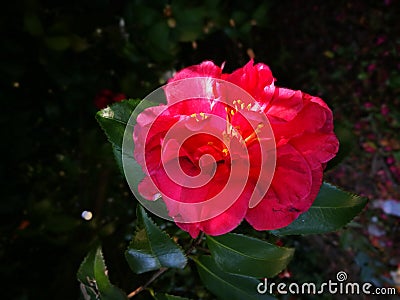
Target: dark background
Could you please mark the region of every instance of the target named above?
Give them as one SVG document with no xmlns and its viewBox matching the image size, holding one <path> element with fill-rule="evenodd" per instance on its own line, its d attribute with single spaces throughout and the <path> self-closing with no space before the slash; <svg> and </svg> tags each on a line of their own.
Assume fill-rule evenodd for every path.
<svg viewBox="0 0 400 300">
<path fill-rule="evenodd" d="M 251 57 L 270 66 L 279 85 L 321 96 L 333 109 L 337 133 L 341 141 L 341 149 L 337 159 L 329 165 L 326 180 L 370 199 L 368 207 L 348 228 L 337 233 L 292 239 L 284 242 L 296 246 L 295 259 L 281 276 L 292 282 L 321 282 L 334 277 L 338 271 L 345 270 L 353 281 L 369 281 L 381 286 L 395 286 L 391 272 L 396 271 L 400 262 L 399 218 L 378 208 L 383 200 L 400 200 L 400 95 L 400 21 L 400 3 L 395 0 L 360 1 L 226 1 L 105 1 L 52 1 L 28 0 L 3 3 L 1 11 L 0 82 L 2 143 L 1 148 L 2 193 L 0 207 L 0 278 L 2 299 L 79 299 L 79 286 L 75 275 L 81 261 L 92 246 L 101 241 L 112 281 L 129 293 L 142 281 L 131 274 L 122 255 L 135 228 L 135 200 L 115 164 L 110 146 L 94 117 L 97 110 L 123 98 L 142 98 L 166 81 L 174 70 L 209 59 L 220 65 L 225 61 L 225 71 L 229 72 L 245 64 Z M 209 299 L 200 283 L 186 278 L 180 281 L 161 280 L 156 283 L 157 289 L 194 298 Z M 85 221 L 80 215 L 85 210 L 93 211 L 93 220 Z"/>
</svg>

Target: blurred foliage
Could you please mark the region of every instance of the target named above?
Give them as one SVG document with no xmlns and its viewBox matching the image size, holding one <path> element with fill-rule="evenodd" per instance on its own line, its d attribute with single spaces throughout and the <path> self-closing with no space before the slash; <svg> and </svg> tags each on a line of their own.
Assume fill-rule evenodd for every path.
<svg viewBox="0 0 400 300">
<path fill-rule="evenodd" d="M 400 46 L 400 6 L 397 0 L 367 1 L 356 0 L 340 1 L 211 1 L 138 1 L 130 0 L 70 1 L 20 0 L 2 5 L 0 24 L 2 40 L 0 50 L 0 97 L 6 108 L 0 120 L 3 140 L 1 172 L 4 192 L 0 204 L 0 280 L 5 288 L 2 292 L 3 299 L 79 299 L 80 293 L 75 273 L 86 253 L 101 241 L 108 264 L 110 281 L 127 291 L 144 282 L 130 272 L 122 256 L 134 231 L 136 203 L 114 161 L 111 148 L 93 117 L 97 109 L 93 100 L 104 89 L 140 99 L 164 82 L 177 69 L 209 58 L 219 64 L 226 62 L 225 69 L 231 71 L 246 62 L 250 56 L 269 64 L 279 84 L 322 96 L 334 110 L 344 160 L 329 173 L 328 180 L 373 199 L 400 199 L 400 148 L 398 132 L 400 125 L 400 66 L 398 61 Z M 357 279 L 359 272 L 376 277 L 381 285 L 390 280 L 388 273 L 400 263 L 398 219 L 373 209 L 361 216 L 358 227 L 349 228 L 350 232 L 328 235 L 322 245 L 311 238 L 295 242 L 302 262 L 291 265 L 294 279 L 321 281 L 332 278 L 345 262 L 353 269 L 351 279 Z M 208 296 L 196 277 L 181 279 L 175 274 L 186 270 L 179 270 L 156 282 L 167 291 L 205 300 Z M 378 222 L 386 231 L 385 237 L 372 237 L 367 229 L 373 215 L 378 215 Z M 321 248 L 325 256 L 346 257 L 339 266 L 330 264 L 328 268 L 321 269 Z M 88 222 L 80 215 L 85 210 L 93 212 L 93 218 Z M 356 240 L 348 251 L 349 240 Z"/>
</svg>

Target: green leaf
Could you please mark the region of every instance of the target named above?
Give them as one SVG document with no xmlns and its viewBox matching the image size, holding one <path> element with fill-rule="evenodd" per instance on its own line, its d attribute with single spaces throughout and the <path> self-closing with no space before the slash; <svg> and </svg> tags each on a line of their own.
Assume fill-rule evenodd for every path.
<svg viewBox="0 0 400 300">
<path fill-rule="evenodd" d="M 107 272 L 106 266 L 104 260 L 101 248 L 99 246 L 97 249 L 91 250 L 82 263 L 78 271 L 77 276 L 78 279 L 81 283 L 81 290 L 85 300 L 89 299 L 92 300 L 98 299 L 107 300 L 126 300 L 127 296 L 119 289 L 111 284 L 108 277 Z"/>
<path fill-rule="evenodd" d="M 323 183 L 320 191 L 316 199 L 310 209 L 306 212 L 300 215 L 293 223 L 281 229 L 273 231 L 273 233 L 279 235 L 310 234 L 317 234 L 329 232 L 337 230 L 341 228 L 351 221 L 356 216 L 360 213 L 365 206 L 367 202 L 365 198 L 345 192 L 327 183 Z"/>
<path fill-rule="evenodd" d="M 242 275 L 254 277 L 273 277 L 284 269 L 293 257 L 294 249 L 276 246 L 265 241 L 251 237 L 237 234 L 227 234 L 220 236 L 207 236 L 207 244 L 215 261 L 221 269 L 227 272 Z"/>
<path fill-rule="evenodd" d="M 122 155 L 122 151 L 121 147 L 115 146 L 117 145 L 112 145 L 112 149 L 114 156 L 115 159 L 119 169 L 122 174 L 123 174 L 123 168 Z"/>
<path fill-rule="evenodd" d="M 122 147 L 122 143 L 126 126 L 132 113 L 136 107 L 140 103 L 140 99 L 131 99 L 120 102 L 112 104 L 112 105 L 101 110 L 96 114 L 96 118 L 99 123 L 103 129 L 106 135 L 111 143 L 116 146 Z"/>
<path fill-rule="evenodd" d="M 114 104 L 97 112 L 96 118 L 106 135 L 108 139 L 112 145 L 115 158 L 121 172 L 123 173 L 122 164 L 122 145 L 126 127 L 133 111 L 140 102 L 140 99 L 132 99 L 119 102 Z"/>
<path fill-rule="evenodd" d="M 162 268 L 184 268 L 187 262 L 186 257 L 182 250 L 167 234 L 154 224 L 152 220 L 147 215 L 143 207 L 138 204 L 137 215 L 139 223 L 138 228 L 129 246 L 125 253 L 125 256 L 132 271 L 138 274 Z"/>
<path fill-rule="evenodd" d="M 189 298 L 185 298 L 183 297 L 177 296 L 166 294 L 156 294 L 154 297 L 154 299 L 159 300 L 190 300 Z"/>
<path fill-rule="evenodd" d="M 227 273 L 221 270 L 210 256 L 202 256 L 197 259 L 194 259 L 201 279 L 207 289 L 220 299 L 238 300 L 247 299 L 245 300 L 264 299 L 276 299 L 269 295 L 262 295 L 257 292 L 257 287 L 260 282 L 255 278 Z"/>
</svg>

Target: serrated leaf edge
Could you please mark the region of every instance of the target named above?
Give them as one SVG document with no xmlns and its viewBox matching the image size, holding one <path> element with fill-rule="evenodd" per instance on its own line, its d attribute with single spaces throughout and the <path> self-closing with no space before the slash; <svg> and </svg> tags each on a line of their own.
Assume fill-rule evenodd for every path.
<svg viewBox="0 0 400 300">
<path fill-rule="evenodd" d="M 184 250 L 179 244 L 175 242 L 171 236 L 165 231 L 160 228 L 152 219 L 146 212 L 145 210 L 146 209 L 141 206 L 141 208 L 146 214 L 148 220 L 157 228 L 172 241 L 175 245 L 185 257 L 187 264 L 187 255 L 186 255 Z"/>
<path fill-rule="evenodd" d="M 183 248 L 177 243 L 172 239 L 170 235 L 159 227 L 146 212 L 144 208 L 140 205 L 139 205 L 138 209 L 142 209 L 146 216 L 148 221 L 154 226 L 171 241 L 173 242 L 173 243 L 178 249 L 184 257 L 185 259 L 185 263 L 183 267 L 181 268 L 184 268 L 187 264 L 188 258 Z M 134 238 L 136 235 L 136 233 L 142 229 L 144 229 L 147 237 L 149 236 L 147 231 L 145 227 L 143 215 L 142 215 L 140 219 L 138 215 L 137 217 L 139 221 L 137 227 L 133 236 Z M 157 256 L 152 256 L 156 259 L 158 268 L 162 268 L 163 267 L 160 261 Z M 125 251 L 125 255 L 127 255 L 130 247 L 134 241 L 133 237 L 131 241 L 128 246 L 128 247 Z M 152 247 L 151 242 L 149 242 L 149 246 L 152 252 L 154 255 L 154 251 Z"/>
<path fill-rule="evenodd" d="M 321 184 L 321 189 L 323 185 L 327 185 L 327 186 L 335 188 L 338 190 L 347 194 L 353 198 L 355 198 L 358 200 L 363 200 L 366 202 L 364 206 L 368 203 L 368 198 L 364 197 L 363 197 L 352 192 L 346 191 L 341 188 L 338 186 L 334 184 L 326 182 L 323 182 L 322 186 Z M 335 208 L 339 209 L 341 208 L 335 207 L 329 207 L 325 206 L 322 208 L 330 208 L 335 209 Z M 350 207 L 352 206 L 342 206 L 343 208 Z M 311 205 L 310 210 L 312 207 Z"/>
<path fill-rule="evenodd" d="M 303 236 L 319 234 L 324 234 L 328 233 L 335 232 L 345 227 L 353 221 L 357 216 L 357 215 L 352 218 L 346 223 L 341 226 L 337 227 L 334 227 L 332 230 L 328 231 L 321 232 L 307 233 L 292 233 L 286 234 L 288 233 L 281 234 L 280 235 L 279 230 L 280 229 L 269 231 L 275 235 L 279 236 L 298 235 Z M 360 214 L 365 208 L 368 203 L 368 198 L 360 196 L 354 193 L 346 191 L 337 186 L 337 185 L 330 183 L 324 181 L 322 185 L 321 186 L 325 184 L 329 186 L 329 187 L 333 187 L 344 193 L 363 201 L 360 205 L 363 205 L 358 214 Z M 322 207 L 324 208 L 337 209 L 341 209 L 337 207 Z M 314 207 L 311 206 L 309 210 L 307 212 L 311 209 L 316 209 L 318 208 Z M 352 206 L 343 206 L 342 208 L 347 208 Z M 301 214 L 299 217 L 300 218 Z M 286 227 L 282 228 L 283 229 Z"/>
</svg>

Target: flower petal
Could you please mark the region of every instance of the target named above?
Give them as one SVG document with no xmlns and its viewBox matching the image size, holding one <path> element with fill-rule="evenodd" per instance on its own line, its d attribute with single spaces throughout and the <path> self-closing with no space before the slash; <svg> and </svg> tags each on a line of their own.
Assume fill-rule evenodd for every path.
<svg viewBox="0 0 400 300">
<path fill-rule="evenodd" d="M 193 223 L 177 223 L 178 226 L 184 230 L 189 232 L 194 239 L 198 234 L 200 230 L 207 234 L 215 236 L 224 234 L 229 232 L 236 228 L 240 224 L 244 218 L 246 214 L 248 207 L 248 200 L 250 197 L 253 189 L 249 184 L 245 189 L 239 198 L 234 202 L 232 206 L 219 215 L 213 218 L 201 222 Z"/>
<path fill-rule="evenodd" d="M 261 101 L 263 99 L 264 89 L 266 86 L 270 86 L 274 81 L 271 70 L 267 65 L 260 63 L 254 65 L 254 61 L 251 59 L 245 66 L 236 70 L 231 74 L 223 74 L 222 78 L 239 86 L 245 90 L 253 96 L 257 101 Z"/>
<path fill-rule="evenodd" d="M 294 221 L 298 214 L 297 212 L 293 211 L 294 212 L 288 211 L 287 207 L 277 202 L 277 196 L 273 188 L 270 188 L 267 194 L 263 200 L 257 206 L 253 208 L 248 210 L 245 218 L 251 226 L 257 230 L 272 230 L 284 227 Z"/>
<path fill-rule="evenodd" d="M 311 170 L 307 162 L 297 150 L 288 144 L 277 149 L 277 164 L 273 180 L 271 186 L 263 200 L 257 206 L 247 211 L 246 219 L 256 230 L 271 230 L 283 227 L 289 224 L 301 213 L 308 209 L 315 198 L 315 189 L 319 189 L 322 181 L 322 168 L 318 171 Z"/>
<path fill-rule="evenodd" d="M 277 159 L 275 173 L 271 185 L 275 191 L 280 203 L 290 205 L 306 197 L 310 194 L 312 179 L 311 170 L 307 162 L 304 158 L 295 148 L 288 144 L 277 148 Z"/>
<path fill-rule="evenodd" d="M 138 188 L 139 193 L 146 199 L 152 201 L 157 199 L 161 195 L 158 190 L 149 176 L 147 176 L 139 183 Z"/>
<path fill-rule="evenodd" d="M 271 125 L 273 129 L 276 141 L 278 146 L 282 144 L 281 140 L 286 141 L 296 137 L 300 136 L 306 132 L 309 133 L 317 132 L 318 130 L 328 126 L 325 124 L 331 122 L 331 120 L 327 119 L 327 114 L 325 109 L 318 104 L 311 102 L 306 105 L 303 108 L 296 116 L 295 118 L 290 121 L 286 122 L 282 122 L 282 120 L 277 120 L 276 117 L 268 115 Z"/>
<path fill-rule="evenodd" d="M 280 119 L 286 121 L 290 121 L 296 117 L 303 107 L 303 100 L 301 91 L 296 91 L 284 88 L 277 88 L 276 86 L 275 91 L 273 98 L 270 102 L 268 107 L 265 109 L 267 115 L 272 116 L 279 120 Z"/>
<path fill-rule="evenodd" d="M 249 209 L 245 217 L 249 224 L 257 230 L 275 230 L 286 226 L 293 222 L 300 214 L 308 210 L 311 206 L 319 192 L 322 182 L 322 167 L 310 171 L 312 174 L 312 181 L 310 193 L 306 198 L 295 202 L 290 205 L 284 205 L 279 202 L 279 196 L 272 186 L 266 196 L 256 207 Z"/>
<path fill-rule="evenodd" d="M 168 81 L 171 82 L 183 79 L 195 77 L 205 77 L 220 78 L 222 73 L 222 69 L 214 64 L 212 61 L 205 61 L 200 64 L 191 66 L 183 69 L 176 73 L 173 78 L 172 78 Z"/>
<path fill-rule="evenodd" d="M 327 162 L 335 156 L 337 152 L 339 147 L 339 143 L 337 138 L 334 133 L 327 134 L 316 132 L 318 133 L 305 134 L 299 137 L 290 140 L 290 144 L 298 150 L 305 158 L 310 165 L 312 169 L 316 168 L 322 164 Z"/>
</svg>

